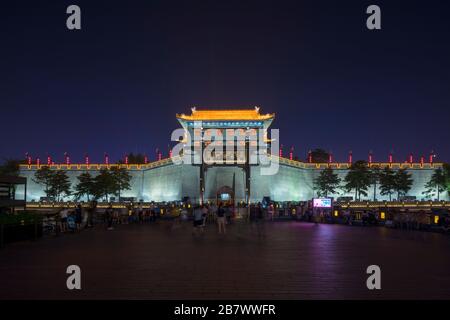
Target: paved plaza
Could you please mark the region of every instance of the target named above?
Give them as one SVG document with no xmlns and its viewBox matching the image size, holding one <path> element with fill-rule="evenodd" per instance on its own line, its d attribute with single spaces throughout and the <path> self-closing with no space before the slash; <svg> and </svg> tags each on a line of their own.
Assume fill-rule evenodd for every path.
<svg viewBox="0 0 450 320">
<path fill-rule="evenodd" d="M 235 224 L 228 227 L 228 235 L 219 236 L 214 225 L 209 225 L 203 237 L 192 237 L 190 222 L 173 229 L 168 221 L 150 225 L 120 225 L 113 231 L 107 231 L 101 226 L 76 234 L 67 234 L 57 237 L 49 237 L 33 242 L 23 242 L 10 244 L 0 250 L 0 299 L 187 299 L 408 299 L 450 299 L 450 237 L 433 233 L 395 230 L 379 227 L 360 227 L 292 222 L 265 223 L 259 230 L 255 225 Z M 66 287 L 66 267 L 72 264 L 80 265 L 82 274 L 82 290 L 69 291 Z M 370 291 L 366 287 L 366 267 L 372 264 L 380 265 L 382 274 L 382 290 Z"/>
</svg>

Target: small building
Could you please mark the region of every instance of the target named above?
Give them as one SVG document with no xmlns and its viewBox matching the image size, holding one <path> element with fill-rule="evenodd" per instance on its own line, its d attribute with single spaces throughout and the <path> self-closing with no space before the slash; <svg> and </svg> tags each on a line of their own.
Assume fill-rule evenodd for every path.
<svg viewBox="0 0 450 320">
<path fill-rule="evenodd" d="M 9 176 L 0 175 L 0 213 L 9 213 L 14 212 L 16 208 L 25 209 L 26 205 L 26 194 L 27 180 L 25 177 Z M 17 195 L 16 191 L 19 187 L 24 188 L 25 192 L 20 192 L 21 199 L 17 199 L 16 196 Z"/>
</svg>

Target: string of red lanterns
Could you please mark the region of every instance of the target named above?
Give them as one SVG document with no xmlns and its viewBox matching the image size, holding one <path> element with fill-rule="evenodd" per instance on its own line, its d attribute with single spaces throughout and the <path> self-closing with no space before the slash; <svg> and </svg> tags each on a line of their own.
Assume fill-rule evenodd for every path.
<svg viewBox="0 0 450 320">
<path fill-rule="evenodd" d="M 32 165 L 34 161 L 34 163 L 40 166 L 42 165 L 40 157 L 36 157 L 35 162 L 29 153 L 26 153 L 25 160 L 28 165 Z M 64 154 L 64 165 L 71 165 L 71 159 L 68 153 L 66 151 Z M 369 166 L 374 163 L 374 156 L 371 150 L 368 154 L 368 162 Z M 156 161 L 162 161 L 162 152 L 158 147 L 156 150 Z M 432 151 L 429 155 L 428 163 L 433 165 L 436 154 Z M 409 153 L 409 154 L 405 163 L 414 164 L 414 158 L 413 153 Z M 394 156 L 392 151 L 388 155 L 388 164 L 394 164 Z M 289 160 L 294 160 L 294 148 L 292 145 L 289 150 Z M 104 164 L 110 166 L 110 161 L 108 153 L 104 153 Z M 352 151 L 349 151 L 348 156 L 348 164 L 352 165 L 353 161 L 353 156 Z M 51 155 L 47 155 L 47 165 L 54 165 L 55 163 L 52 158 Z M 312 151 L 309 149 L 308 154 L 307 163 L 313 163 L 312 155 Z M 328 154 L 328 163 L 333 163 L 334 161 L 333 153 L 330 151 Z M 84 158 L 84 162 L 88 167 L 91 163 L 87 153 Z M 423 166 L 425 162 L 425 158 L 423 154 L 419 159 L 419 163 Z M 124 159 L 124 163 L 129 166 L 129 156 L 125 154 Z M 283 145 L 280 146 L 279 153 L 279 157 L 283 157 Z M 144 155 L 144 164 L 149 164 L 149 159 L 147 155 Z M 173 157 L 172 149 L 168 149 L 168 157 L 171 158 Z"/>
</svg>

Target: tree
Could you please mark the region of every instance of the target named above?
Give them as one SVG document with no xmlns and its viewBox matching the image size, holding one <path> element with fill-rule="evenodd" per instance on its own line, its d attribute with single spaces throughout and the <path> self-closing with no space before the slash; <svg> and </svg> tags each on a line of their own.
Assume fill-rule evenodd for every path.
<svg viewBox="0 0 450 320">
<path fill-rule="evenodd" d="M 422 193 L 427 196 L 431 198 L 435 195 L 437 195 L 438 202 L 440 199 L 440 194 L 448 188 L 448 177 L 446 177 L 445 171 L 440 168 L 439 168 L 434 171 L 434 172 L 430 179 L 425 185 L 425 189 L 427 189 Z"/>
<path fill-rule="evenodd" d="M 19 174 L 19 165 L 24 162 L 19 160 L 13 159 L 6 159 L 2 165 L 0 165 L 0 175 L 13 176 L 18 176 Z"/>
<path fill-rule="evenodd" d="M 145 155 L 141 154 L 136 154 L 130 153 L 126 155 L 128 158 L 128 163 L 131 164 L 144 164 L 145 162 Z M 120 164 L 124 164 L 125 163 L 124 160 L 120 160 L 116 163 Z"/>
<path fill-rule="evenodd" d="M 33 181 L 38 184 L 43 186 L 47 198 L 48 198 L 52 195 L 50 193 L 51 181 L 54 174 L 52 170 L 47 166 L 42 166 L 35 172 L 34 176 Z"/>
<path fill-rule="evenodd" d="M 385 167 L 380 173 L 380 191 L 381 195 L 389 195 L 389 201 L 392 201 L 392 195 L 395 190 L 396 186 L 395 172 L 389 167 Z"/>
<path fill-rule="evenodd" d="M 394 184 L 394 189 L 397 193 L 397 198 L 400 199 L 400 197 L 406 195 L 411 188 L 413 181 L 411 173 L 408 172 L 407 169 L 403 168 L 404 169 L 400 169 L 395 173 Z"/>
<path fill-rule="evenodd" d="M 376 201 L 377 185 L 379 183 L 381 174 L 381 171 L 379 166 L 372 166 L 370 169 L 370 175 L 371 183 L 373 186 L 373 201 Z"/>
<path fill-rule="evenodd" d="M 68 176 L 65 170 L 57 170 L 52 173 L 49 181 L 50 183 L 49 188 L 49 192 L 51 196 L 55 197 L 56 201 L 61 201 L 63 195 L 68 196 L 71 194 L 71 184 Z"/>
<path fill-rule="evenodd" d="M 450 195 L 450 165 L 446 163 L 443 164 L 443 169 L 446 179 L 446 188 L 449 195 Z"/>
<path fill-rule="evenodd" d="M 329 160 L 329 153 L 322 149 L 318 148 L 317 148 L 311 151 L 311 158 L 312 163 L 327 163 Z M 306 160 L 309 161 L 309 159 Z"/>
<path fill-rule="evenodd" d="M 86 172 L 81 174 L 77 177 L 78 181 L 77 185 L 75 187 L 75 195 L 76 199 L 78 199 L 84 196 L 86 196 L 88 201 L 90 201 L 90 197 L 91 195 L 95 195 L 95 190 L 96 186 L 95 184 L 95 180 L 91 175 L 90 173 Z"/>
<path fill-rule="evenodd" d="M 113 167 L 109 170 L 112 175 L 115 181 L 116 188 L 115 193 L 118 194 L 119 199 L 120 199 L 120 195 L 122 190 L 127 190 L 131 189 L 130 180 L 131 182 L 131 176 L 126 168 L 121 168 L 117 167 Z"/>
<path fill-rule="evenodd" d="M 99 173 L 94 179 L 94 183 L 95 187 L 94 196 L 97 198 L 104 198 L 107 203 L 110 195 L 116 193 L 117 189 L 117 181 L 112 174 L 109 169 L 103 168 L 99 172 Z"/>
<path fill-rule="evenodd" d="M 327 194 L 332 194 L 336 193 L 336 189 L 340 186 L 341 180 L 337 174 L 332 171 L 334 170 L 330 168 L 326 168 L 326 169 L 320 172 L 319 176 L 315 180 L 316 188 L 318 191 L 318 195 L 327 197 L 329 195 Z"/>
<path fill-rule="evenodd" d="M 345 182 L 345 189 L 349 192 L 354 189 L 355 193 L 355 200 L 360 200 L 362 195 L 367 196 L 367 190 L 371 183 L 371 175 L 368 166 L 367 161 L 359 160 L 352 164 L 344 180 Z"/>
</svg>

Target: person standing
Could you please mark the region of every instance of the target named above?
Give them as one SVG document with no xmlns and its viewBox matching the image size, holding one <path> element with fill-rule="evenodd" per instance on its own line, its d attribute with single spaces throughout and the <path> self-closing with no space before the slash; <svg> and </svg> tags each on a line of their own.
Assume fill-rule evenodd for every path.
<svg viewBox="0 0 450 320">
<path fill-rule="evenodd" d="M 275 210 L 273 203 L 272 202 L 269 206 L 268 212 L 271 219 L 272 222 L 274 220 Z"/>
<path fill-rule="evenodd" d="M 81 204 L 78 204 L 78 205 L 75 210 L 75 215 L 76 227 L 77 231 L 81 230 L 82 216 L 83 209 L 82 208 Z"/>
<path fill-rule="evenodd" d="M 265 233 L 263 229 L 264 227 L 264 222 L 263 209 L 260 202 L 255 207 L 255 221 L 256 225 L 257 233 L 258 238 L 263 238 L 265 237 Z"/>
<path fill-rule="evenodd" d="M 111 231 L 112 230 L 113 230 L 112 224 L 113 222 L 113 210 L 112 205 L 109 205 L 105 212 L 105 216 L 107 224 L 107 230 Z"/>
<path fill-rule="evenodd" d="M 226 224 L 231 224 L 232 210 L 232 208 L 230 204 L 227 204 L 224 208 L 225 210 Z"/>
<path fill-rule="evenodd" d="M 193 215 L 194 215 L 193 227 L 193 231 L 192 233 L 193 235 L 197 235 L 199 233 L 203 234 L 203 219 L 202 208 L 199 206 L 201 205 L 196 205 L 194 209 Z"/>
<path fill-rule="evenodd" d="M 208 217 L 209 210 L 207 205 L 202 205 L 202 210 L 203 228 L 206 226 L 207 217 Z"/>
<path fill-rule="evenodd" d="M 222 204 L 219 204 L 217 211 L 217 219 L 219 234 L 226 234 L 225 217 L 225 210 Z"/>
<path fill-rule="evenodd" d="M 92 201 L 91 205 L 88 211 L 88 216 L 87 221 L 86 228 L 91 227 L 93 227 L 94 223 L 94 217 L 96 214 L 97 203 L 96 201 Z"/>
<path fill-rule="evenodd" d="M 138 223 L 142 224 L 144 221 L 144 214 L 142 202 L 139 202 L 137 212 L 138 210 L 137 215 Z"/>
<path fill-rule="evenodd" d="M 60 226 L 61 232 L 66 232 L 67 228 L 68 209 L 69 208 L 63 207 L 63 208 L 59 213 L 60 217 Z"/>
</svg>

